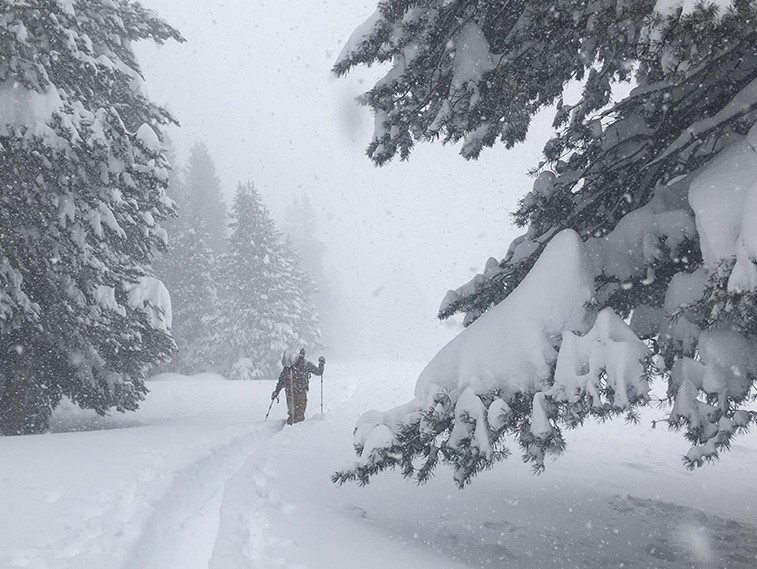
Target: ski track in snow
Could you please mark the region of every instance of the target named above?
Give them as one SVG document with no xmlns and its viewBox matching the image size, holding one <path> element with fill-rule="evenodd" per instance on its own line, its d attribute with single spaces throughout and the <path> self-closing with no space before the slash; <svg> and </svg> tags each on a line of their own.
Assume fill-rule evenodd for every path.
<svg viewBox="0 0 757 569">
<path fill-rule="evenodd" d="M 295 568 L 284 559 L 270 556 L 267 551 L 268 546 L 288 547 L 288 542 L 268 536 L 269 512 L 289 512 L 293 509 L 270 486 L 270 481 L 277 475 L 272 465 L 283 450 L 279 447 L 280 421 L 255 425 L 249 432 L 192 463 L 176 475 L 170 488 L 154 507 L 154 511 L 124 565 L 124 569 L 156 568 L 199 569 Z"/>
</svg>

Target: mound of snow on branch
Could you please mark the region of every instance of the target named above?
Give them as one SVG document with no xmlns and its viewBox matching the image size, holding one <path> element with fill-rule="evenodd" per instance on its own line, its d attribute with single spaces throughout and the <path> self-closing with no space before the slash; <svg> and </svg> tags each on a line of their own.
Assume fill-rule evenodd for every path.
<svg viewBox="0 0 757 569">
<path fill-rule="evenodd" d="M 475 473 L 508 455 L 502 440 L 504 434 L 514 435 L 525 450 L 527 459 L 541 470 L 546 453 L 559 453 L 563 447 L 558 421 L 579 422 L 590 413 L 602 416 L 628 410 L 648 400 L 649 386 L 643 363 L 649 354 L 646 346 L 610 307 L 596 314 L 592 308 L 595 276 L 591 255 L 577 233 L 566 229 L 553 238 L 526 277 L 509 296 L 470 325 L 440 351 L 419 375 L 414 400 L 384 413 L 369 411 L 358 420 L 354 442 L 361 456 L 352 471 L 336 474 L 336 481 L 355 479 L 366 482 L 369 475 L 385 468 L 401 466 L 405 475 L 416 475 L 422 482 L 440 456 L 453 466 L 455 482 L 463 487 Z M 420 468 L 404 453 L 407 445 L 425 464 Z"/>
<path fill-rule="evenodd" d="M 757 126 L 753 126 L 746 138 L 731 145 L 715 158 L 692 183 L 689 194 L 690 203 L 696 214 L 696 222 L 701 244 L 701 250 L 707 269 L 714 269 L 722 259 L 737 258 L 728 283 L 729 291 L 736 292 L 757 290 L 757 230 L 753 221 L 757 218 Z"/>
<path fill-rule="evenodd" d="M 453 391 L 471 385 L 477 393 L 499 390 L 507 395 L 534 390 L 543 387 L 542 382 L 550 376 L 550 367 L 557 357 L 556 344 L 564 330 L 585 331 L 587 326 L 585 305 L 593 298 L 593 269 L 582 242 L 575 232 L 566 230 L 554 238 L 520 286 L 504 301 L 490 310 L 446 345 L 421 373 L 415 391 L 416 398 L 423 400 L 441 390 Z"/>
</svg>

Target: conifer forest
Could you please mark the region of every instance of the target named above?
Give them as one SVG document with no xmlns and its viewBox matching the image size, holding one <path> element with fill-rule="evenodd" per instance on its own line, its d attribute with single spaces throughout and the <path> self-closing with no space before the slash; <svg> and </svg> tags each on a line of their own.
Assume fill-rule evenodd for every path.
<svg viewBox="0 0 757 569">
<path fill-rule="evenodd" d="M 260 0 L 0 0 L 0 504 L 0 567 L 51 569 L 433 568 L 572 569 L 753 569 L 757 564 L 757 303 L 757 0 Z"/>
</svg>

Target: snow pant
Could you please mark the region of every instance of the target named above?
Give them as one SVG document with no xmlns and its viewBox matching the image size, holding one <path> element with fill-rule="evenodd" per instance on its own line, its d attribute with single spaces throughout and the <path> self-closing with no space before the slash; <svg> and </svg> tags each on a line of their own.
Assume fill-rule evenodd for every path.
<svg viewBox="0 0 757 569">
<path fill-rule="evenodd" d="M 305 417 L 305 412 L 307 404 L 307 391 L 304 387 L 294 386 L 294 388 L 287 388 L 286 393 L 288 412 L 287 424 L 292 424 L 304 421 Z"/>
</svg>

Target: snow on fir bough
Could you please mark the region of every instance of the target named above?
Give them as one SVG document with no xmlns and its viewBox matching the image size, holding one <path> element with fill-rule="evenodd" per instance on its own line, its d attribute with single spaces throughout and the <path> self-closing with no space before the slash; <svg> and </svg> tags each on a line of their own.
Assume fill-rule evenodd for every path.
<svg viewBox="0 0 757 569">
<path fill-rule="evenodd" d="M 555 237 L 520 286 L 504 301 L 490 310 L 445 346 L 420 374 L 413 402 L 385 413 L 367 412 L 358 422 L 354 441 L 361 458 L 353 470 L 337 474 L 336 480 L 356 479 L 364 483 L 370 475 L 387 467 L 399 466 L 405 475 L 424 481 L 439 459 L 453 466 L 457 485 L 464 486 L 476 472 L 507 456 L 502 438 L 514 434 L 522 447 L 526 459 L 542 470 L 546 453 L 562 451 L 564 444 L 557 422 L 578 423 L 590 412 L 602 416 L 628 412 L 648 399 L 649 386 L 644 377 L 644 363 L 648 354 L 646 346 L 610 308 L 596 314 L 593 309 L 593 271 L 590 257 L 579 237 L 568 229 Z"/>
<path fill-rule="evenodd" d="M 692 447 L 682 459 L 690 469 L 712 460 L 755 421 L 753 406 L 757 368 L 757 55 L 757 2 L 620 1 L 602 0 L 586 4 L 563 0 L 484 4 L 472 0 L 436 1 L 421 5 L 387 0 L 355 35 L 333 68 L 340 76 L 356 66 L 391 61 L 391 69 L 361 100 L 376 113 L 376 130 L 366 152 L 379 166 L 396 156 L 407 159 L 417 141 L 461 142 L 461 154 L 468 159 L 500 141 L 509 147 L 526 138 L 533 115 L 553 105 L 555 136 L 546 143 L 533 188 L 520 203 L 513 220 L 527 231 L 512 243 L 504 259 L 489 258 L 482 273 L 446 295 L 438 313 L 442 319 L 462 312 L 466 328 L 431 361 L 417 381 L 414 400 L 394 410 L 364 414 L 354 433 L 359 462 L 333 479 L 366 481 L 379 470 L 400 467 L 405 475 L 424 482 L 439 462 L 451 465 L 459 486 L 509 453 L 504 444 L 509 437 L 519 443 L 525 460 L 542 470 L 546 455 L 564 450 L 561 428 L 580 425 L 587 417 L 635 416 L 635 407 L 650 403 L 649 386 L 653 378 L 665 382 L 670 412 L 663 420 L 672 428 L 683 430 Z M 613 102 L 614 85 L 634 80 L 634 89 Z M 573 80 L 581 83 L 581 93 L 570 95 L 564 88 Z"/>
</svg>

